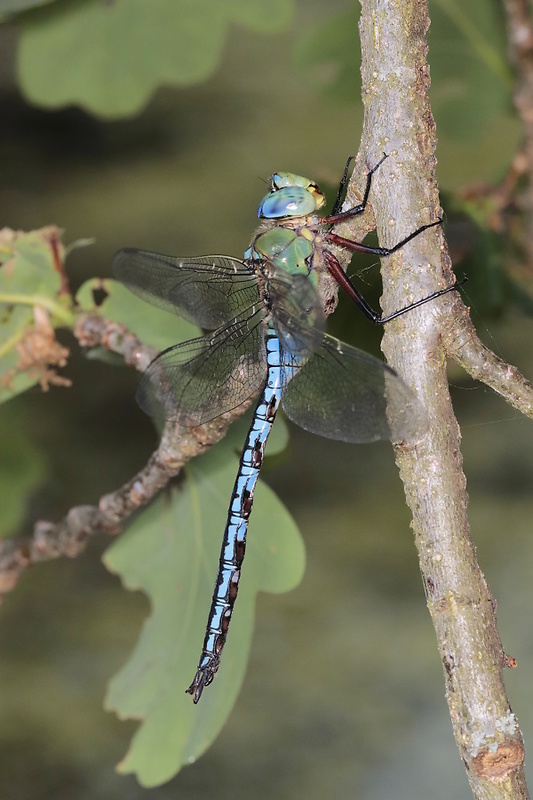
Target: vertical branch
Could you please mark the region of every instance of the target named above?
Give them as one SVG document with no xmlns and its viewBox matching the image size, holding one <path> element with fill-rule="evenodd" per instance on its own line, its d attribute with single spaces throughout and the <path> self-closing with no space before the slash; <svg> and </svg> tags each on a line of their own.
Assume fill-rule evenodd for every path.
<svg viewBox="0 0 533 800">
<path fill-rule="evenodd" d="M 452 293 L 399 318 L 386 327 L 382 347 L 389 361 L 424 402 L 431 422 L 430 433 L 414 447 L 396 446 L 396 456 L 407 499 L 413 514 L 413 527 L 428 604 L 444 668 L 446 694 L 456 739 L 475 798 L 524 798 L 528 796 L 523 771 L 524 751 L 520 732 L 506 695 L 502 674 L 506 661 L 496 625 L 495 603 L 478 564 L 468 525 L 466 481 L 462 468 L 459 429 L 453 413 L 448 388 L 443 333 L 459 325 L 467 313 L 458 294 Z M 390 155 L 376 175 L 372 198 L 380 244 L 390 246 L 421 225 L 439 216 L 439 202 L 435 166 L 435 126 L 428 99 L 429 75 L 425 35 L 429 26 L 426 0 L 361 0 L 362 91 L 365 113 L 360 162 L 375 163 L 384 151 Z M 419 236 L 383 263 L 383 307 L 386 314 L 453 281 L 451 265 L 442 231 L 436 227 Z"/>
</svg>

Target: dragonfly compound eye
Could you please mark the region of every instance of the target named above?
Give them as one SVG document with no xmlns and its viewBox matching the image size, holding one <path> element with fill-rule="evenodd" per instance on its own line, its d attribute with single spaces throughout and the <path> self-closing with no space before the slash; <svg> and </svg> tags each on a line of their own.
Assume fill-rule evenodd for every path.
<svg viewBox="0 0 533 800">
<path fill-rule="evenodd" d="M 309 188 L 305 188 L 300 186 L 288 186 L 272 191 L 264 197 L 259 207 L 258 216 L 265 219 L 278 219 L 290 217 L 308 216 L 315 213 L 323 204 L 323 196 L 319 191 L 318 193 Z"/>
</svg>

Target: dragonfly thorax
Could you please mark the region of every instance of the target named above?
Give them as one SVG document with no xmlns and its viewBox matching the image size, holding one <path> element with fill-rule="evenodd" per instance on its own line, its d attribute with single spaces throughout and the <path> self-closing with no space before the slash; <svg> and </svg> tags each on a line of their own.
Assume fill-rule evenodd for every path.
<svg viewBox="0 0 533 800">
<path fill-rule="evenodd" d="M 261 226 L 244 256 L 256 273 L 260 272 L 265 277 L 268 272 L 268 264 L 272 265 L 276 269 L 292 275 L 304 275 L 316 287 L 318 276 L 315 270 L 315 259 L 319 263 L 322 256 L 323 241 L 320 235 L 315 228 L 305 225 L 297 225 L 292 222 L 283 224 L 275 223 L 270 227 Z"/>
<path fill-rule="evenodd" d="M 307 178 L 286 172 L 279 172 L 273 174 L 270 180 L 270 190 L 260 203 L 257 216 L 262 219 L 279 219 L 310 216 L 324 206 L 326 198 L 315 183 Z"/>
</svg>

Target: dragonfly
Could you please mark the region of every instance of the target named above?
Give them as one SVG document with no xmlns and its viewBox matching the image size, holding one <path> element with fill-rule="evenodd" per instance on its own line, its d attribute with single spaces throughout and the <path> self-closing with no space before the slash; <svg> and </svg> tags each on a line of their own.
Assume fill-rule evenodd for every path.
<svg viewBox="0 0 533 800">
<path fill-rule="evenodd" d="M 186 689 L 196 704 L 218 671 L 239 587 L 254 493 L 265 454 L 265 446 L 280 404 L 288 418 L 303 428 L 321 436 L 354 443 L 388 439 L 413 443 L 427 432 L 427 414 L 418 399 L 390 366 L 367 353 L 324 333 L 325 314 L 318 290 L 319 276 L 330 273 L 371 322 L 383 324 L 458 287 L 457 282 L 384 317 L 374 311 L 342 269 L 332 246 L 387 257 L 428 229 L 440 224 L 440 219 L 421 226 L 392 247 L 371 247 L 336 234 L 334 225 L 361 213 L 367 208 L 373 176 L 387 154 L 368 172 L 362 202 L 341 211 L 351 160 L 347 162 L 330 215 L 320 215 L 327 199 L 314 181 L 292 173 L 278 172 L 271 176 L 268 194 L 261 200 L 258 211 L 260 223 L 242 259 L 220 254 L 183 258 L 130 248 L 119 251 L 113 260 L 113 274 L 136 295 L 201 327 L 205 335 L 169 347 L 156 357 L 142 377 L 135 397 L 143 411 L 193 429 L 210 421 L 259 394 L 243 449 L 231 499 L 201 656 L 191 685 Z"/>
</svg>

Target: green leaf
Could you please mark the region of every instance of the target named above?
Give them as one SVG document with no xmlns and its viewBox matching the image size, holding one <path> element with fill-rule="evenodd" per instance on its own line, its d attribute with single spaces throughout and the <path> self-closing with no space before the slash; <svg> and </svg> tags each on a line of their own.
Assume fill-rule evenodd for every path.
<svg viewBox="0 0 533 800">
<path fill-rule="evenodd" d="M 169 780 L 181 767 L 195 760 L 210 746 L 227 719 L 243 681 L 253 630 L 255 596 L 258 591 L 285 592 L 301 581 L 304 565 L 303 543 L 292 518 L 270 490 L 258 484 L 247 544 L 247 550 L 238 597 L 219 672 L 196 706 L 185 691 L 193 679 L 200 654 L 217 570 L 221 539 L 237 466 L 237 457 L 230 456 L 225 441 L 187 471 L 187 481 L 171 497 L 162 497 L 140 516 L 123 537 L 107 551 L 104 560 L 107 568 L 120 575 L 127 588 L 144 590 L 152 601 L 152 614 L 145 624 L 132 658 L 111 682 L 106 700 L 106 709 L 115 710 L 119 717 L 141 720 L 141 724 L 125 757 L 118 768 L 121 773 L 135 773 L 143 786 L 152 787 Z"/>
<path fill-rule="evenodd" d="M 0 438 L 0 494 L 2 498 L 2 512 L 0 516 L 0 537 L 12 536 L 25 518 L 29 493 L 41 483 L 45 475 L 46 465 L 41 453 L 35 449 L 27 433 L 27 420 L 19 415 L 15 404 L 9 404 L 2 412 L 2 434 Z"/>
<path fill-rule="evenodd" d="M 84 106 L 96 114 L 113 118 L 136 114 L 145 106 L 155 90 L 162 85 L 186 86 L 206 79 L 216 70 L 231 22 L 239 22 L 253 29 L 268 32 L 279 30 L 289 23 L 294 0 L 149 0 L 122 0 L 118 3 L 99 0 L 65 0 L 25 16 L 21 21 L 21 33 L 18 60 L 18 74 L 22 89 L 30 100 L 41 105 L 54 108 L 73 103 Z M 74 69 L 64 69 L 69 64 L 76 64 Z"/>
<path fill-rule="evenodd" d="M 18 13 L 54 2 L 56 0 L 0 0 L 0 16 Z"/>
<path fill-rule="evenodd" d="M 67 351 L 59 346 L 54 336 L 53 327 L 73 325 L 72 299 L 67 289 L 62 264 L 58 262 L 57 256 L 61 248 L 58 231 L 53 226 L 29 233 L 16 233 L 5 228 L 0 235 L 0 403 L 40 382 L 44 389 L 51 383 L 63 382 L 51 368 L 63 364 Z"/>
<path fill-rule="evenodd" d="M 81 310 L 89 312 L 123 325 L 143 342 L 161 350 L 171 345 L 199 335 L 199 329 L 177 316 L 166 312 L 140 299 L 119 282 L 111 279 L 90 279 L 83 284 L 76 296 L 76 300 Z M 98 305 L 96 299 L 103 290 L 106 296 L 102 303 Z"/>
</svg>

